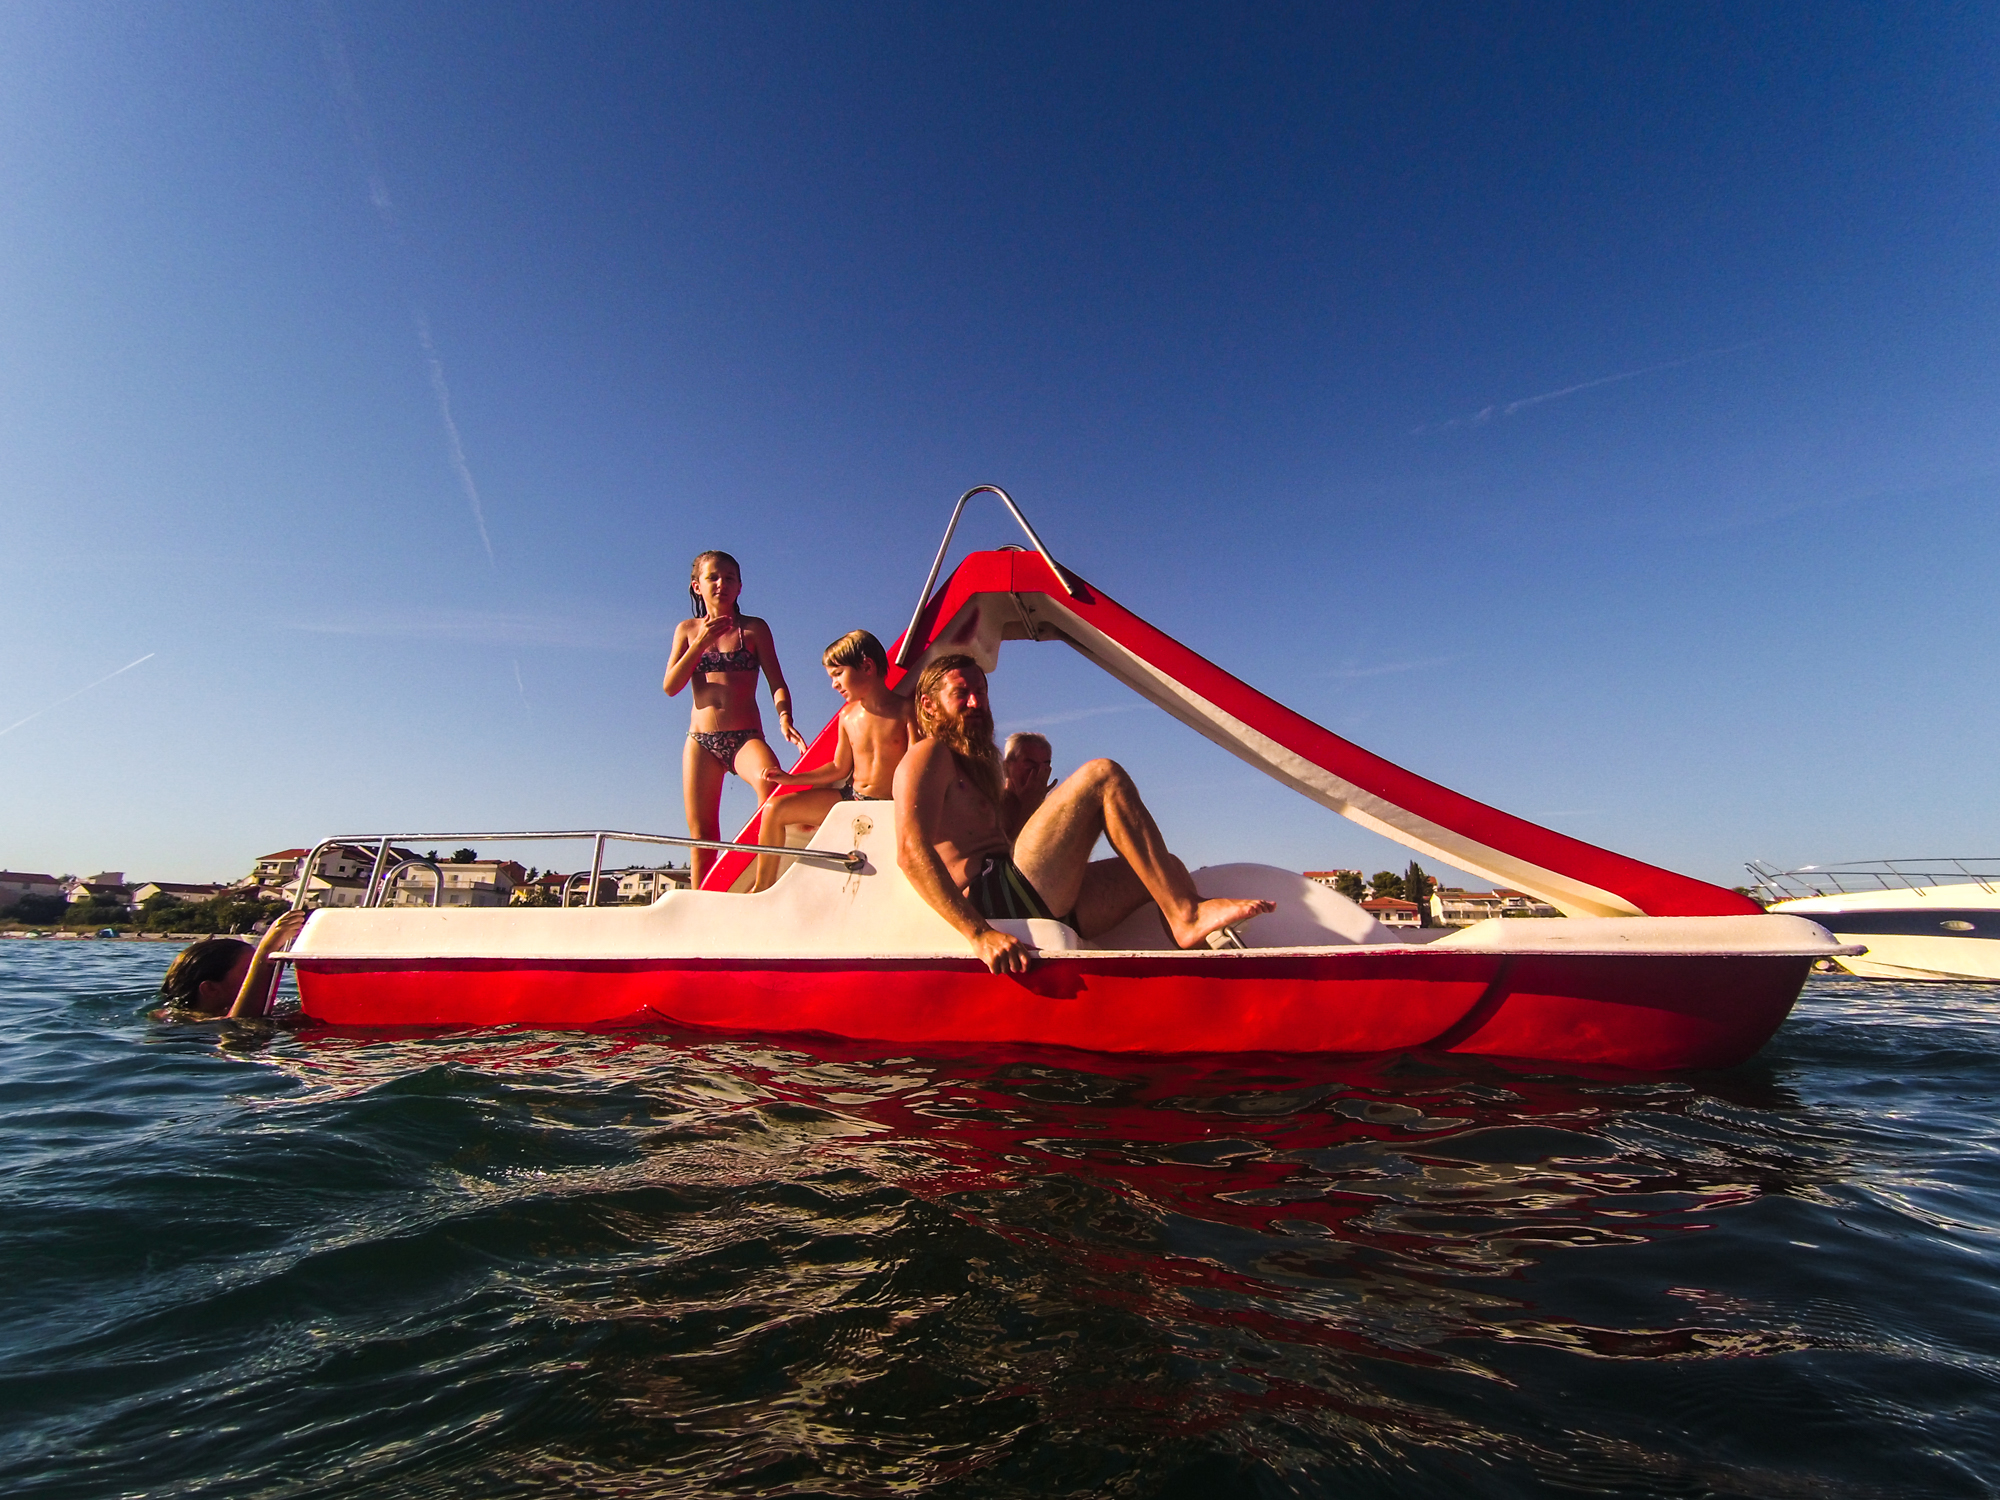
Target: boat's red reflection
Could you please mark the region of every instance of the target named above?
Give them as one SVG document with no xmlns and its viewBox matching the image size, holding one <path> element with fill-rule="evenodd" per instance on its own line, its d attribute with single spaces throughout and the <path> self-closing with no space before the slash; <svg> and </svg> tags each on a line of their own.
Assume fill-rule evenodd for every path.
<svg viewBox="0 0 2000 1500">
<path fill-rule="evenodd" d="M 418 1066 L 450 1064 L 485 1072 L 583 1074 L 622 1086 L 700 1077 L 699 1108 L 715 1116 L 755 1111 L 761 1131 L 791 1128 L 815 1172 L 853 1168 L 957 1214 L 1029 1252 L 1068 1264 L 1065 1292 L 1165 1326 L 1200 1325 L 1253 1337 L 1273 1351 L 1240 1402 L 1265 1408 L 1348 1400 L 1289 1364 L 1312 1349 L 1481 1372 L 1476 1340 L 1534 1343 L 1609 1358 L 1701 1358 L 1795 1346 L 1796 1336 L 1725 1317 L 1668 1326 L 1600 1328 L 1536 1308 L 1535 1269 L 1560 1253 L 1634 1245 L 1709 1228 L 1715 1215 L 1794 1185 L 1801 1167 L 1754 1140 L 1718 1144 L 1712 1123 L 1700 1120 L 1676 1146 L 1679 1123 L 1716 1105 L 1715 1086 L 1750 1093 L 1749 1104 L 1782 1104 L 1769 1085 L 1568 1072 L 1430 1054 L 1304 1064 L 1294 1056 L 1120 1059 L 1002 1045 L 945 1061 L 897 1055 L 835 1039 L 768 1045 L 659 1034 L 578 1036 L 506 1031 L 427 1037 Z M 364 1088 L 412 1068 L 410 1051 L 384 1037 L 310 1029 L 304 1064 L 320 1086 Z M 1229 1420 L 1209 1390 L 1198 1425 Z"/>
</svg>

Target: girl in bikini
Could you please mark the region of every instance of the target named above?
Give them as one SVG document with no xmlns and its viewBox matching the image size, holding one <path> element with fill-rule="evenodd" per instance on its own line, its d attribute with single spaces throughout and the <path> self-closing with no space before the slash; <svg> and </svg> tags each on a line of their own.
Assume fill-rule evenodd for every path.
<svg viewBox="0 0 2000 1500">
<path fill-rule="evenodd" d="M 724 777 L 733 770 L 763 796 L 765 771 L 776 768 L 777 759 L 764 739 L 756 696 L 758 671 L 766 677 L 783 736 L 802 751 L 808 743 L 793 726 L 790 694 L 781 671 L 768 625 L 762 619 L 737 613 L 741 582 L 739 565 L 727 552 L 709 551 L 694 559 L 689 587 L 694 617 L 678 624 L 662 688 L 671 697 L 690 683 L 694 684 L 692 727 L 683 753 L 684 795 L 690 836 L 701 839 L 719 839 L 719 804 Z M 716 851 L 691 850 L 692 884 L 699 889 Z"/>
</svg>

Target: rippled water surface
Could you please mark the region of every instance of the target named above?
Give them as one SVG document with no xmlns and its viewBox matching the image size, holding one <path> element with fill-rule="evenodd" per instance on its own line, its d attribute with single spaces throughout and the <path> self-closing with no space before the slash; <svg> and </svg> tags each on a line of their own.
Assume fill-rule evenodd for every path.
<svg viewBox="0 0 2000 1500">
<path fill-rule="evenodd" d="M 890 1057 L 857 1045 L 503 1032 L 389 1038 L 159 1024 L 143 1005 L 173 951 L 163 944 L 4 941 L 0 957 L 0 1491 L 13 1496 L 662 1495 L 1990 1495 L 2000 1489 L 1999 990 L 1819 980 L 1760 1059 L 1727 1075 L 1593 1076 L 1437 1056 L 1134 1062 L 1050 1051 Z"/>
</svg>

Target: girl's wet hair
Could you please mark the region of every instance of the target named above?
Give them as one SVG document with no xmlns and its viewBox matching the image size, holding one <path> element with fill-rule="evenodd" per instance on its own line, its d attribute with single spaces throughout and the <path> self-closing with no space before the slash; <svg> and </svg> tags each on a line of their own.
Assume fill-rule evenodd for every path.
<svg viewBox="0 0 2000 1500">
<path fill-rule="evenodd" d="M 736 571 L 740 582 L 742 570 L 736 559 L 725 551 L 711 550 L 697 555 L 691 565 L 689 591 L 691 599 L 691 616 L 697 619 L 705 618 L 707 613 L 706 604 L 697 589 L 696 582 L 704 563 L 714 561 Z"/>
<path fill-rule="evenodd" d="M 201 939 L 191 944 L 178 955 L 168 969 L 160 988 L 161 996 L 174 1005 L 192 1007 L 198 1004 L 201 984 L 225 978 L 242 955 L 254 951 L 249 944 L 232 937 L 215 936 Z"/>
<path fill-rule="evenodd" d="M 822 660 L 826 667 L 858 667 L 864 659 L 873 664 L 879 676 L 886 678 L 888 663 L 885 649 L 877 638 L 864 629 L 855 629 L 843 635 L 828 646 L 823 653 Z"/>
</svg>

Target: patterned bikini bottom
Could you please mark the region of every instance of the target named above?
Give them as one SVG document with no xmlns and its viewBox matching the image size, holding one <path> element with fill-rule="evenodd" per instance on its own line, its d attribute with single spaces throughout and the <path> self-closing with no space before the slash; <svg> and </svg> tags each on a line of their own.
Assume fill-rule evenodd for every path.
<svg viewBox="0 0 2000 1500">
<path fill-rule="evenodd" d="M 695 742 L 727 771 L 733 771 L 735 759 L 743 745 L 750 741 L 762 739 L 761 727 L 710 732 L 690 731 L 689 738 Z"/>
</svg>

